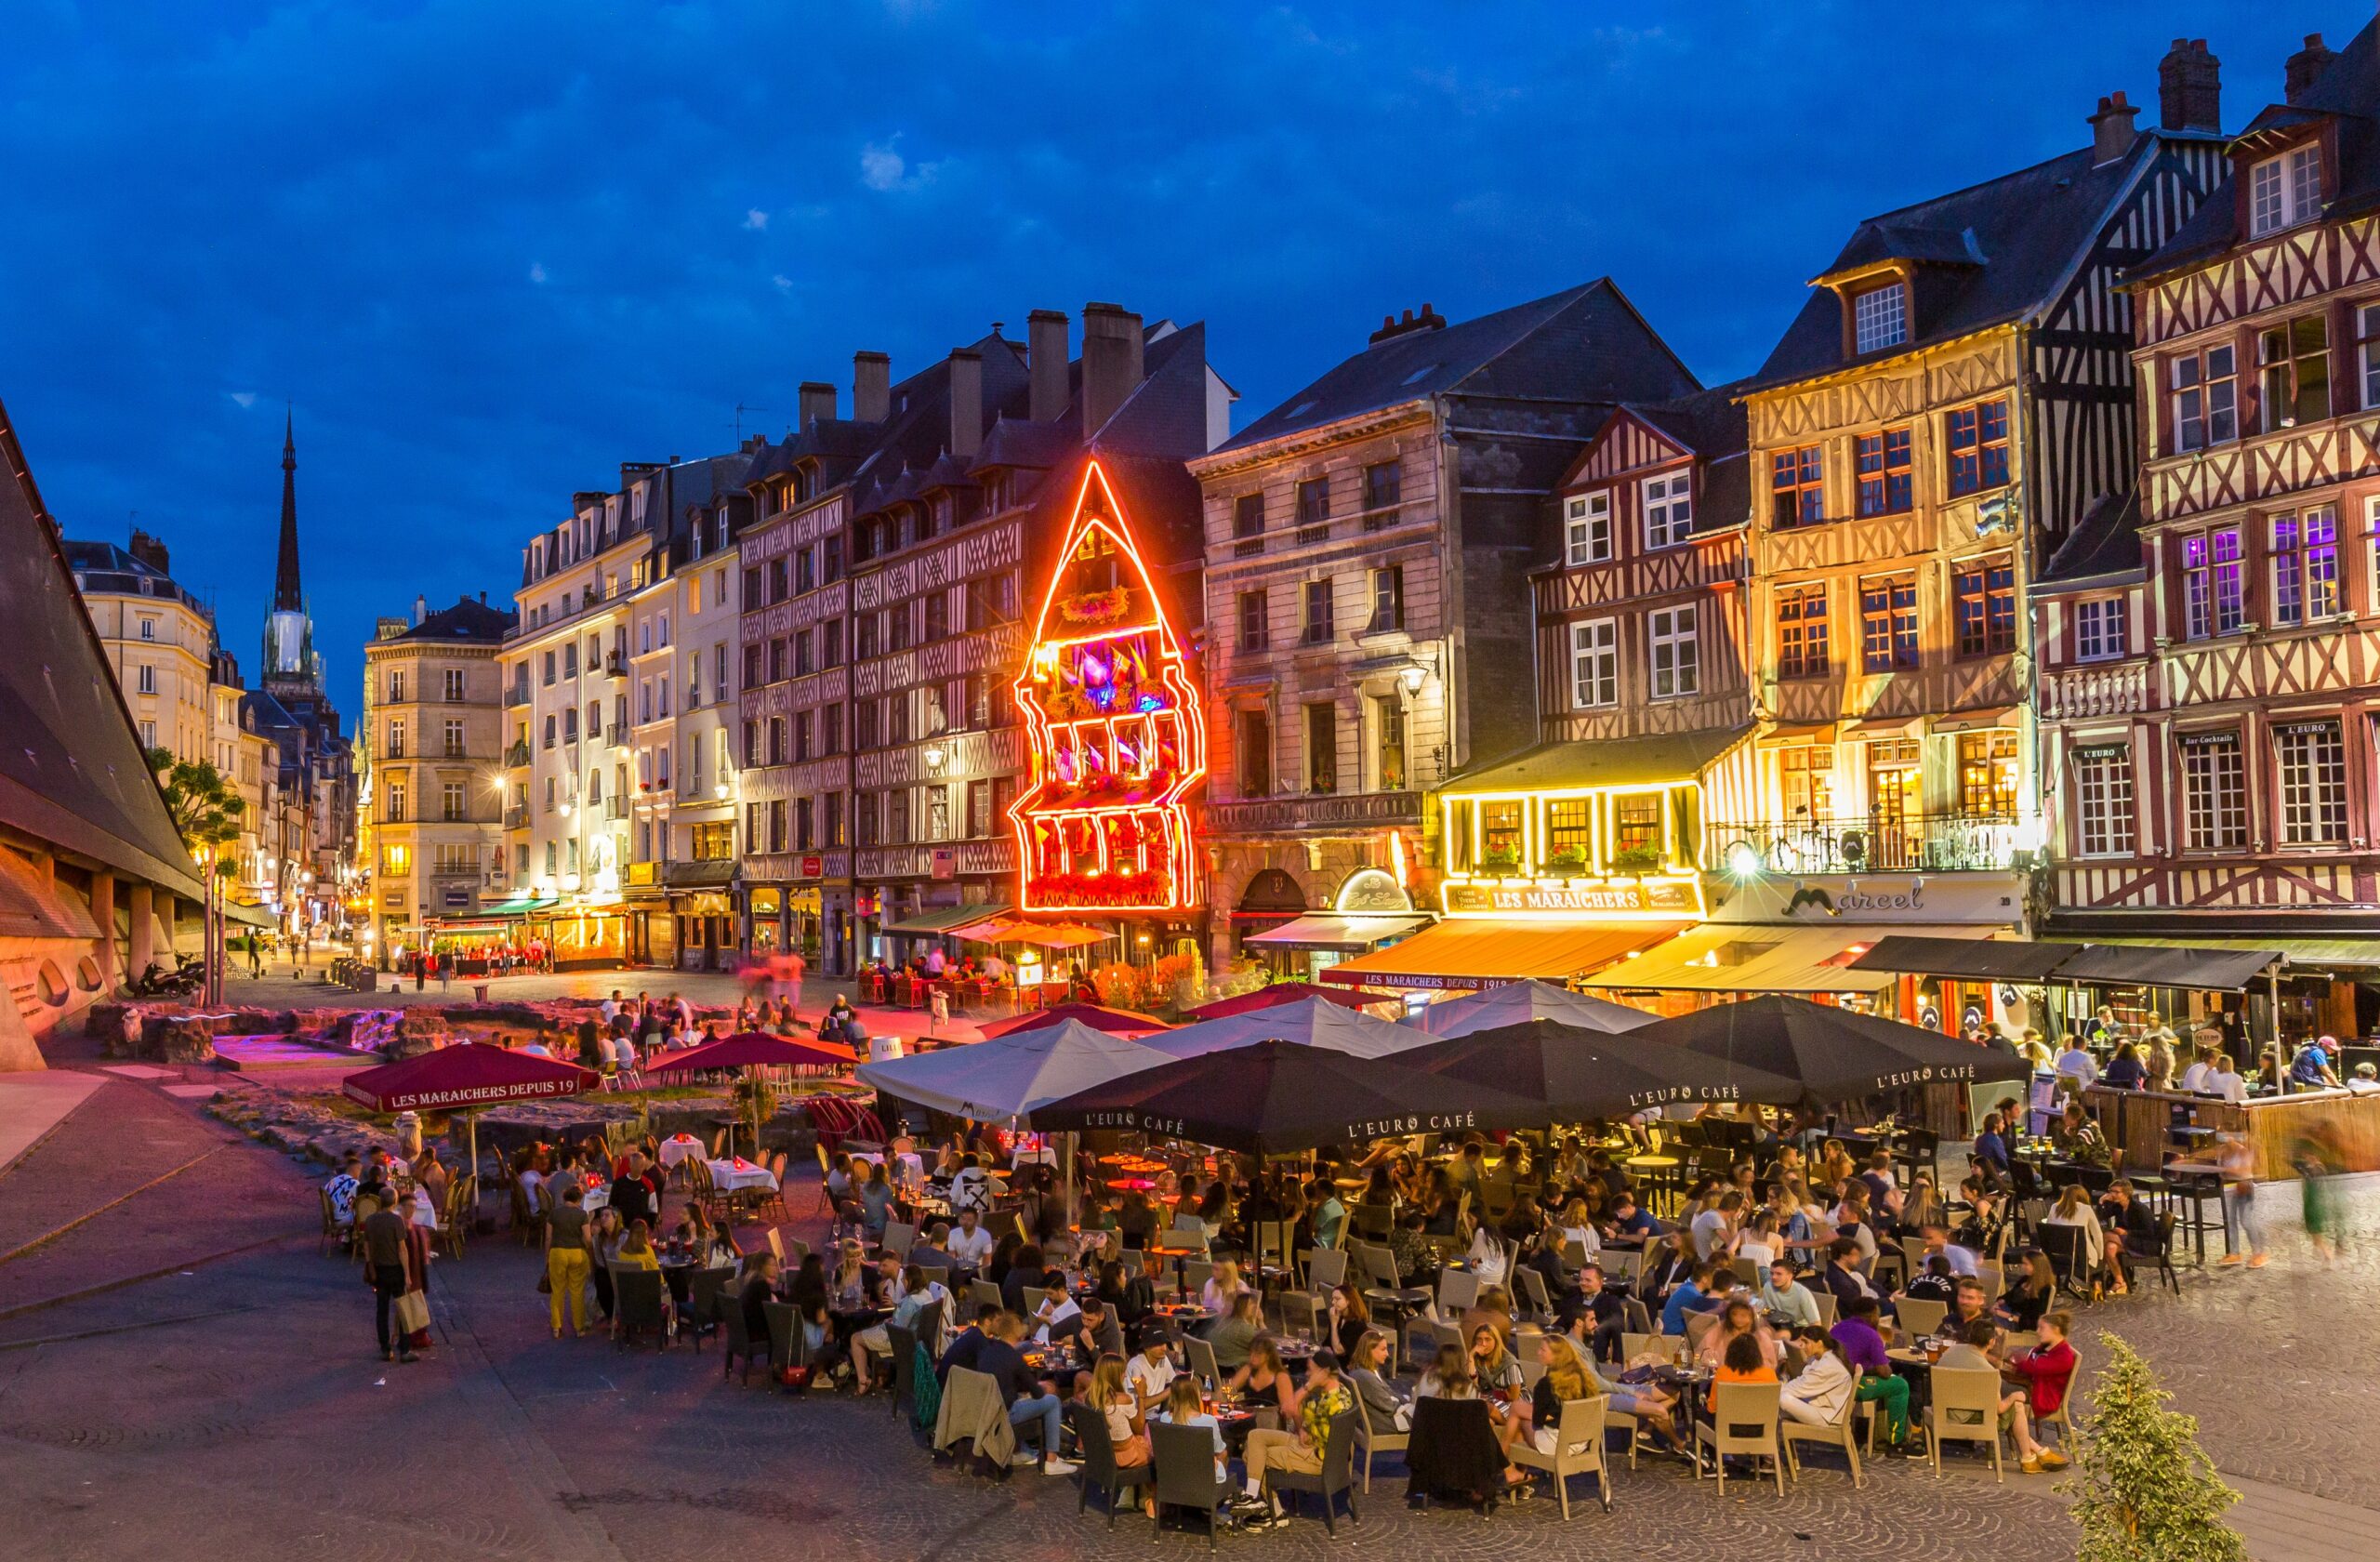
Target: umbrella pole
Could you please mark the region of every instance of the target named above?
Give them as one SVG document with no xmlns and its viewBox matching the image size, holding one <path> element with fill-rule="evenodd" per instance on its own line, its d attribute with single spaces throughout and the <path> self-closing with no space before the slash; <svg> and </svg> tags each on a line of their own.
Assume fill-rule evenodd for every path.
<svg viewBox="0 0 2380 1562">
<path fill-rule="evenodd" d="M 475 1178 L 479 1175 L 480 1166 L 476 1134 L 476 1126 L 478 1111 L 466 1112 L 470 1160 L 468 1174 Z"/>
<path fill-rule="evenodd" d="M 1078 1132 L 1071 1130 L 1063 1134 L 1062 1161 L 1062 1172 L 1065 1185 L 1065 1209 L 1067 1224 L 1070 1229 L 1075 1225 L 1078 1213 L 1075 1170 Z"/>
</svg>

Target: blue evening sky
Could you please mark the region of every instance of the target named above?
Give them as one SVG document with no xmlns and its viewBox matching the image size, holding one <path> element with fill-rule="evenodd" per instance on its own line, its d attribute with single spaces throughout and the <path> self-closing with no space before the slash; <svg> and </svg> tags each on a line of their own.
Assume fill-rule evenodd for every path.
<svg viewBox="0 0 2380 1562">
<path fill-rule="evenodd" d="M 1384 311 L 1429 303 L 1460 319 L 1609 272 L 1707 383 L 1755 367 L 1853 220 L 2083 145 L 2096 97 L 2119 86 L 2155 122 L 2156 62 L 2175 35 L 2204 36 L 2224 64 L 2227 126 L 2281 96 L 2282 59 L 2315 29 L 2343 47 L 2370 5 L 2015 0 L 1988 5 L 1311 4 L 685 3 L 518 0 L 0 0 L 0 386 L 36 474 L 69 536 L 122 539 L 133 521 L 167 539 L 179 578 L 218 603 L 222 637 L 254 678 L 277 523 L 284 400 L 295 403 L 306 578 L 337 701 L 351 715 L 372 616 L 516 586 L 522 539 L 564 516 L 573 490 L 615 486 L 618 462 L 731 448 L 739 401 L 750 430 L 783 430 L 802 378 L 848 382 L 854 349 L 888 350 L 898 377 L 1000 322 L 1094 298 L 1209 326 L 1211 356 L 1242 394 L 1242 424 L 1361 344 Z"/>
</svg>

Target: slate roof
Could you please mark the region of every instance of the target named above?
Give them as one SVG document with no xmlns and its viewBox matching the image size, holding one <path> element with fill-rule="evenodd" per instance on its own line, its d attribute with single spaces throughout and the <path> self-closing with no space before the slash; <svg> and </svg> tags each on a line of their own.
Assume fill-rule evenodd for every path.
<svg viewBox="0 0 2380 1562">
<path fill-rule="evenodd" d="M 1247 427 L 1219 450 L 1245 449 L 1310 428 L 1444 393 L 1618 402 L 1635 395 L 1685 395 L 1699 389 L 1699 382 L 1659 338 L 1608 276 L 1547 297 L 1442 327 L 1404 331 L 1348 358 Z"/>
<path fill-rule="evenodd" d="M 2143 574 L 2146 565 L 2139 534 L 2140 511 L 2136 494 L 2101 496 L 2087 510 L 2054 553 L 2033 585 L 2034 590 L 2052 590 Z"/>
<path fill-rule="evenodd" d="M 141 596 L 175 600 L 211 619 L 213 610 L 166 575 L 112 542 L 65 540 L 60 544 L 69 567 L 81 581 L 84 592 Z"/>
<path fill-rule="evenodd" d="M 511 609 L 503 609 L 466 597 L 451 607 L 426 615 L 422 622 L 390 639 L 399 641 L 455 642 L 458 641 L 500 642 L 513 627 L 517 616 Z"/>
<path fill-rule="evenodd" d="M 29 470 L 4 404 L 0 407 L 0 616 L 9 626 L 10 655 L 0 660 L 0 823 L 196 901 L 203 894 L 194 866 L 173 826 L 91 622 L 76 597 L 61 539 Z"/>
<path fill-rule="evenodd" d="M 1831 373 L 1860 362 L 1882 361 L 2025 317 L 2050 303 L 2145 162 L 2157 155 L 2164 131 L 2143 131 L 2130 154 L 2096 167 L 2088 147 L 1859 223 L 1818 282 L 1892 258 L 1913 262 L 1912 333 L 1906 343 L 1861 357 L 1844 353 L 1840 298 L 1818 285 L 1767 360 L 1743 389 L 1761 389 Z"/>
<path fill-rule="evenodd" d="M 2241 140 L 2331 116 L 2336 121 L 2338 193 L 2324 210 L 2325 218 L 2357 215 L 2380 207 L 2380 18 L 2373 19 L 2341 50 L 2294 105 L 2270 105 L 2259 113 L 2236 139 Z M 2137 282 L 2219 256 L 2241 240 L 2230 179 L 2226 178 L 2163 246 L 2127 270 L 2126 282 Z"/>
</svg>

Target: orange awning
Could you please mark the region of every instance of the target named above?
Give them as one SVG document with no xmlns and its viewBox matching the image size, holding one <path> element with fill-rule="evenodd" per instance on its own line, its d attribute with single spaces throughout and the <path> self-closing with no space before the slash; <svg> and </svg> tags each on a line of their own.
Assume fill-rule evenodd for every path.
<svg viewBox="0 0 2380 1562">
<path fill-rule="evenodd" d="M 1560 983 L 1594 971 L 1674 935 L 1687 924 L 1675 919 L 1596 922 L 1548 920 L 1461 919 L 1441 921 L 1389 947 L 1339 962 L 1321 973 L 1325 981 L 1374 987 L 1430 989 L 1477 989 L 1529 978 Z"/>
</svg>

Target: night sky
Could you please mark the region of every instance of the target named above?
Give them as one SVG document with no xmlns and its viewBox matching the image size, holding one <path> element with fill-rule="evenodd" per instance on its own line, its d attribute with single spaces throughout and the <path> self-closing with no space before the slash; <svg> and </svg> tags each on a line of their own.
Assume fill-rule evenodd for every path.
<svg viewBox="0 0 2380 1562">
<path fill-rule="evenodd" d="M 1000 321 L 1021 337 L 1027 311 L 1099 299 L 1209 327 L 1211 359 L 1241 393 L 1241 425 L 1351 351 L 1386 311 L 1429 303 L 1461 319 L 1609 272 L 1708 384 L 1755 368 L 1854 220 L 2085 145 L 2096 97 L 2120 86 L 2156 121 L 2156 62 L 2175 35 L 2205 36 L 2224 65 L 2227 127 L 2281 96 L 2282 60 L 2312 30 L 2345 46 L 2369 4 L 1637 5 L 1069 5 L 549 4 L 505 0 L 275 5 L 248 0 L 0 0 L 0 388 L 52 510 L 71 536 L 122 540 L 131 523 L 160 533 L 253 682 L 272 564 L 284 401 L 295 404 L 306 577 L 335 695 L 350 717 L 372 616 L 482 590 L 509 599 L 525 536 L 565 516 L 572 491 L 615 487 L 618 463 L 730 449 L 740 401 L 747 430 L 783 431 L 802 378 L 836 381 L 847 414 L 852 351 L 888 350 L 897 378 Z"/>
</svg>

